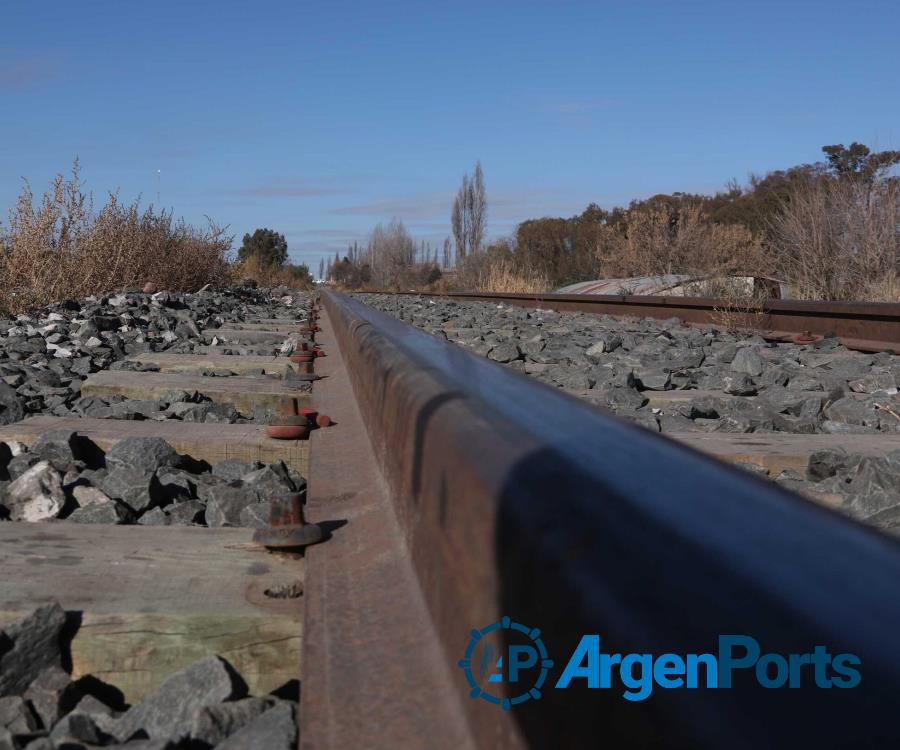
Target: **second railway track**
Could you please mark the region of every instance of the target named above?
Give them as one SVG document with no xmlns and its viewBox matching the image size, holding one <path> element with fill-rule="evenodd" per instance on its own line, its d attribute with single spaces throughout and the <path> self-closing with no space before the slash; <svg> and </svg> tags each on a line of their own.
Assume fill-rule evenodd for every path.
<svg viewBox="0 0 900 750">
<path fill-rule="evenodd" d="M 722 318 L 728 317 L 732 324 L 774 340 L 792 340 L 812 333 L 813 339 L 828 335 L 837 336 L 846 347 L 866 351 L 900 351 L 900 304 L 867 302 L 822 302 L 791 300 L 772 300 L 761 303 L 741 305 L 715 298 L 668 296 L 449 292 L 430 296 L 442 296 L 452 299 L 502 303 L 567 312 L 579 312 L 602 315 L 645 317 L 664 319 L 676 317 L 686 323 L 709 326 L 721 325 Z M 420 294 L 416 292 L 401 292 L 400 294 Z"/>
</svg>

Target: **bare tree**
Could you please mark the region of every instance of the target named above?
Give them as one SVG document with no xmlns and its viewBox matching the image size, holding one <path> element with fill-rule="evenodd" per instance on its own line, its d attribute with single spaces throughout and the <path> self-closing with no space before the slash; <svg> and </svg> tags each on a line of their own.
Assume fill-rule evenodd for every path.
<svg viewBox="0 0 900 750">
<path fill-rule="evenodd" d="M 464 225 L 464 221 L 466 197 L 468 190 L 468 175 L 464 175 L 462 184 L 454 200 L 451 219 L 453 234 L 457 251 L 456 254 L 458 259 L 464 258 L 466 254 L 467 231 Z"/>
<path fill-rule="evenodd" d="M 449 237 L 445 237 L 443 244 L 442 269 L 448 269 L 451 264 L 451 241 Z"/>
<path fill-rule="evenodd" d="M 417 250 L 416 244 L 401 221 L 394 219 L 385 227 L 379 223 L 371 233 L 366 254 L 372 270 L 372 280 L 384 288 L 406 285 L 410 269 L 415 265 Z"/>
<path fill-rule="evenodd" d="M 319 262 L 319 269 L 318 276 L 320 280 L 324 280 L 325 278 L 324 274 L 325 270 L 325 260 L 323 256 Z"/>
<path fill-rule="evenodd" d="M 470 190 L 469 209 L 470 215 L 469 222 L 469 249 L 472 254 L 481 250 L 486 224 L 487 205 L 483 173 L 480 161 L 477 161 L 474 176 L 470 183 Z"/>
<path fill-rule="evenodd" d="M 466 173 L 454 201 L 451 218 L 452 228 L 457 250 L 457 260 L 464 260 L 467 256 L 478 252 L 481 248 L 485 232 L 487 208 L 483 172 L 479 160 L 476 164 L 474 175 L 471 179 Z"/>
</svg>

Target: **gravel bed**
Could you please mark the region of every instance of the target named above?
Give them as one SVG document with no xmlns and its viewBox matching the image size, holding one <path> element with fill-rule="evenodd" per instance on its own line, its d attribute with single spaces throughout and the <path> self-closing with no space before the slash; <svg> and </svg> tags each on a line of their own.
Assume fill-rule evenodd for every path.
<svg viewBox="0 0 900 750">
<path fill-rule="evenodd" d="M 269 412 L 261 407 L 245 415 L 231 405 L 214 403 L 200 391 L 177 391 L 155 400 L 133 400 L 118 396 L 80 396 L 82 382 L 92 373 L 104 369 L 152 371 L 158 368 L 125 361 L 126 356 L 141 352 L 192 353 L 216 338 L 216 329 L 256 317 L 296 320 L 306 311 L 308 296 L 286 289 L 261 290 L 237 286 L 231 289 L 185 294 L 132 292 L 109 297 L 66 301 L 14 319 L 0 320 L 0 424 L 9 424 L 35 414 L 135 420 L 175 420 L 211 423 L 265 422 Z M 231 459 L 212 466 L 180 455 L 161 438 L 127 438 L 106 454 L 88 439 L 68 430 L 45 433 L 30 449 L 20 443 L 0 443 L 0 520 L 45 521 L 59 518 L 84 523 L 196 524 L 214 526 L 266 527 L 269 522 L 269 503 L 273 495 L 305 490 L 305 479 L 280 461 L 268 465 Z M 269 346 L 270 353 L 290 354 L 298 337 L 283 344 Z M 216 351 L 242 353 L 250 347 L 224 342 Z M 216 370 L 208 372 L 217 378 L 230 376 L 230 371 Z"/>
<path fill-rule="evenodd" d="M 652 430 L 662 432 L 845 434 L 850 451 L 825 451 L 812 455 L 805 475 L 787 471 L 772 479 L 790 488 L 830 502 L 851 515 L 889 530 L 900 523 L 900 450 L 883 457 L 864 457 L 852 453 L 853 434 L 900 434 L 900 402 L 896 396 L 900 379 L 900 357 L 888 353 L 868 354 L 848 350 L 831 336 L 810 345 L 770 343 L 759 337 L 744 337 L 728 332 L 687 327 L 679 320 L 625 319 L 576 313 L 560 313 L 507 305 L 415 296 L 356 294 L 358 300 L 549 385 L 564 390 Z M 668 406 L 652 407 L 647 402 L 661 391 L 716 391 Z M 767 475 L 764 467 L 747 466 L 750 470 Z"/>
<path fill-rule="evenodd" d="M 37 414 L 127 419 L 178 419 L 197 422 L 262 422 L 265 413 L 240 414 L 232 407 L 213 404 L 200 392 L 175 392 L 156 402 L 128 401 L 119 397 L 80 397 L 81 383 L 92 373 L 105 369 L 116 370 L 155 371 L 155 367 L 124 361 L 128 355 L 145 352 L 203 353 L 215 338 L 215 329 L 257 317 L 281 317 L 290 322 L 305 312 L 308 296 L 285 288 L 266 290 L 237 287 L 229 289 L 185 294 L 162 292 L 151 295 L 135 292 L 77 301 L 72 299 L 14 319 L 0 319 L 0 426 Z M 219 340 L 213 351 L 224 354 L 290 354 L 295 343 L 247 345 Z M 213 374 L 227 377 L 229 372 L 220 370 Z"/>
<path fill-rule="evenodd" d="M 243 415 L 230 406 L 215 404 L 200 391 L 171 393 L 158 400 L 130 400 L 119 396 L 81 397 L 81 384 L 91 373 L 106 369 L 154 371 L 154 367 L 125 362 L 125 357 L 138 352 L 208 353 L 211 342 L 221 354 L 290 354 L 299 339 L 295 335 L 283 344 L 245 345 L 220 339 L 215 330 L 256 317 L 299 319 L 309 298 L 286 289 L 264 290 L 241 288 L 185 294 L 131 292 L 110 297 L 66 302 L 0 322 L 0 424 L 9 424 L 35 414 L 121 419 L 178 419 L 183 421 L 232 423 L 265 420 L 265 410 Z M 140 750 L 294 748 L 297 742 L 297 686 L 267 696 L 249 697 L 243 679 L 224 659 L 212 655 L 169 677 L 159 689 L 132 707 L 121 704 L 121 692 L 90 675 L 74 682 L 63 667 L 62 643 L 71 626 L 60 606 L 53 603 L 0 630 L 0 750 L 54 750 L 102 747 Z M 79 523 L 269 527 L 271 498 L 279 494 L 306 491 L 306 480 L 280 460 L 270 464 L 232 459 L 210 465 L 178 453 L 161 437 L 131 437 L 120 441 L 107 452 L 76 431 L 56 430 L 44 433 L 30 448 L 15 442 L 0 443 L 0 521 L 49 522 L 62 519 Z M 230 377 L 229 370 L 204 373 L 214 377 Z"/>
<path fill-rule="evenodd" d="M 265 696 L 249 697 L 245 681 L 225 659 L 211 655 L 168 677 L 158 689 L 130 707 L 122 703 L 120 690 L 91 675 L 74 681 L 64 667 L 63 647 L 69 637 L 66 614 L 57 602 L 39 608 L 25 618 L 0 629 L 0 714 L 0 748 L 14 750 L 85 750 L 96 747 L 147 750 L 209 749 L 228 750 L 292 750 L 297 744 L 297 703 L 300 693 L 295 685 Z"/>
<path fill-rule="evenodd" d="M 55 430 L 44 433 L 30 449 L 19 443 L 0 443 L 0 520 L 37 522 L 61 519 L 82 523 L 228 526 L 262 528 L 269 527 L 272 497 L 306 490 L 306 480 L 280 460 L 270 464 L 229 458 L 211 466 L 178 453 L 163 439 L 154 437 L 129 437 L 118 442 L 105 454 L 95 443 L 71 430 Z"/>
</svg>

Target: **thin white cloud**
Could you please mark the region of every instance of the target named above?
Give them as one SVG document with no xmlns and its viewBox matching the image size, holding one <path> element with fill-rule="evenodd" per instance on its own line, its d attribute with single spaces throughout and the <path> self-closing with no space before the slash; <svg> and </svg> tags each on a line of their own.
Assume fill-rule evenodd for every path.
<svg viewBox="0 0 900 750">
<path fill-rule="evenodd" d="M 381 220 L 396 217 L 407 222 L 432 224 L 433 228 L 448 226 L 454 194 L 444 192 L 394 197 L 330 209 L 330 214 L 344 216 L 371 216 Z M 581 211 L 590 201 L 575 192 L 536 187 L 513 190 L 488 191 L 487 196 L 489 221 L 494 220 L 519 221 L 539 215 L 563 211 Z"/>
<path fill-rule="evenodd" d="M 279 185 L 272 184 L 238 189 L 229 190 L 229 194 L 251 197 L 320 197 L 339 194 L 345 191 L 339 189 L 307 184 Z"/>
<path fill-rule="evenodd" d="M 360 216 L 397 217 L 401 219 L 426 219 L 442 213 L 449 213 L 453 198 L 453 193 L 431 193 L 412 196 L 387 198 L 370 202 L 334 208 L 329 212 L 334 215 L 349 216 Z"/>
<path fill-rule="evenodd" d="M 307 229 L 285 234 L 296 236 L 331 237 L 346 238 L 362 237 L 364 233 L 359 231 L 348 229 Z"/>
</svg>

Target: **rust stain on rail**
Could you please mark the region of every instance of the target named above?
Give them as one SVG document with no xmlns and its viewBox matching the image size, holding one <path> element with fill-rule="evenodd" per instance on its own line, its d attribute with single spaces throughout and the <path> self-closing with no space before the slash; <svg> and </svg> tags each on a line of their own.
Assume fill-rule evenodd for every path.
<svg viewBox="0 0 900 750">
<path fill-rule="evenodd" d="M 424 747 L 451 750 L 471 748 L 475 745 L 454 686 L 415 570 L 403 529 L 398 523 L 392 499 L 368 435 L 350 373 L 364 372 L 383 384 L 375 371 L 366 370 L 355 339 L 360 329 L 347 319 L 337 319 L 331 307 L 322 320 L 320 341 L 330 356 L 316 363 L 316 371 L 324 376 L 313 392 L 314 409 L 328 412 L 335 424 L 315 431 L 310 442 L 312 460 L 309 475 L 307 519 L 330 532 L 331 539 L 307 550 L 305 561 L 311 573 L 305 581 L 305 628 L 311 628 L 303 654 L 303 688 L 301 700 L 301 747 L 309 750 Z M 383 398 L 375 408 L 390 410 L 395 404 Z M 391 435 L 377 442 L 385 449 Z"/>
</svg>

